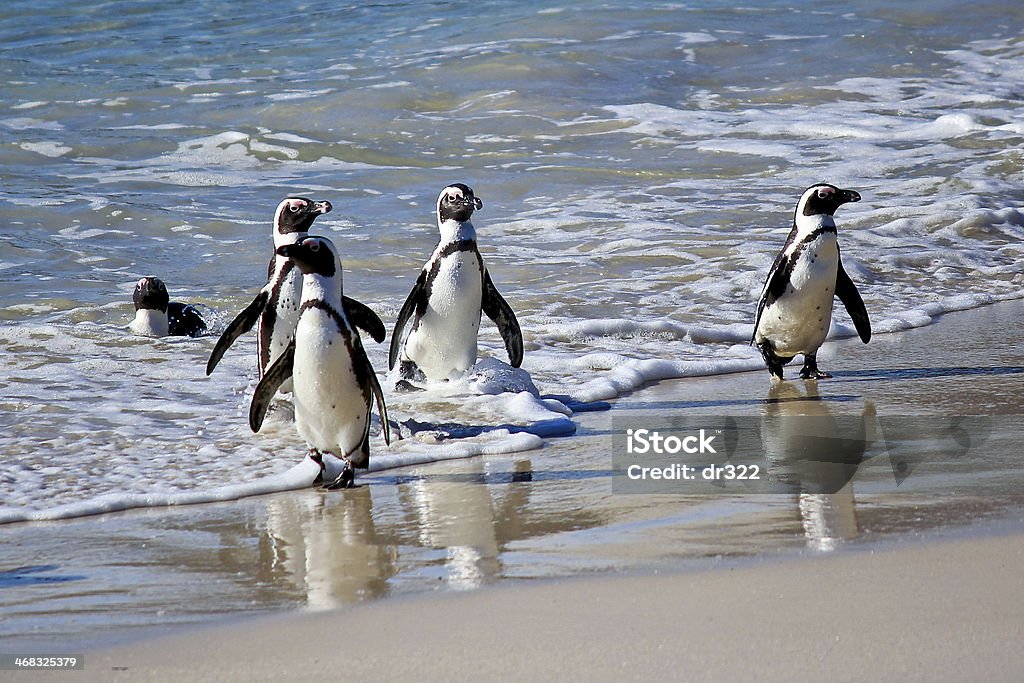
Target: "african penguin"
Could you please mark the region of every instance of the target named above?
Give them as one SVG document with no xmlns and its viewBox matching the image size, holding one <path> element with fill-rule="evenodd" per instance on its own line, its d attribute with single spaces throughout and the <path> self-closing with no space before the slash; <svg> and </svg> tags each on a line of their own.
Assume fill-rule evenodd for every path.
<svg viewBox="0 0 1024 683">
<path fill-rule="evenodd" d="M 333 206 L 327 201 L 315 201 L 301 197 L 288 197 L 278 205 L 274 218 L 274 240 L 275 252 L 268 266 L 268 281 L 249 305 L 225 329 L 214 348 L 207 365 L 207 375 L 211 374 L 225 352 L 240 335 L 250 330 L 258 322 L 258 365 L 261 378 L 268 367 L 287 347 L 293 336 L 301 298 L 303 279 L 290 258 L 279 253 L 280 247 L 297 243 L 306 237 L 316 218 L 331 211 Z M 344 305 L 347 314 L 359 328 L 364 329 L 379 343 L 385 338 L 386 330 L 383 323 L 371 309 L 356 300 L 344 297 Z M 286 383 L 282 391 L 290 391 L 290 383 Z"/>
<path fill-rule="evenodd" d="M 831 377 L 817 368 L 816 355 L 829 330 L 834 297 L 839 297 L 849 313 L 862 342 L 867 343 L 871 336 L 870 322 L 862 298 L 842 265 L 833 213 L 844 203 L 860 201 L 860 195 L 856 191 L 842 189 L 821 182 L 805 190 L 797 205 L 792 229 L 785 244 L 771 267 L 759 300 L 751 343 L 758 347 L 771 375 L 782 379 L 783 366 L 799 353 L 805 357 L 799 376 L 805 380 Z"/>
<path fill-rule="evenodd" d="M 155 277 L 144 277 L 137 282 L 133 294 L 133 300 L 136 311 L 135 317 L 129 325 L 129 329 L 138 334 L 152 337 L 175 336 L 197 337 L 207 332 L 207 326 L 200 313 L 193 306 L 169 300 L 169 295 L 164 282 Z"/>
<path fill-rule="evenodd" d="M 328 484 L 327 488 L 346 488 L 353 485 L 355 468 L 367 468 L 369 463 L 369 437 L 371 405 L 375 398 L 382 423 L 385 442 L 390 444 L 387 414 L 382 391 L 357 332 L 348 318 L 343 304 L 342 265 L 335 247 L 328 238 L 308 236 L 293 244 L 282 245 L 277 252 L 295 263 L 303 277 L 302 295 L 294 337 L 286 348 L 269 367 L 256 387 L 250 408 L 250 426 L 255 433 L 259 431 L 270 403 L 282 382 L 292 378 L 296 428 L 308 445 L 311 457 L 323 467 L 323 453 L 330 453 L 346 461 L 347 465 L 337 479 Z"/>
<path fill-rule="evenodd" d="M 472 367 L 477 361 L 477 339 L 482 311 L 498 325 L 512 366 L 519 367 L 524 359 L 522 334 L 515 313 L 494 287 L 477 246 L 475 229 L 470 220 L 474 210 L 482 208 L 482 202 L 467 185 L 456 183 L 443 188 L 437 199 L 437 217 L 440 239 L 398 315 L 390 346 L 389 366 L 392 370 L 399 362 L 399 388 L 409 388 L 408 379 L 443 381 Z"/>
</svg>

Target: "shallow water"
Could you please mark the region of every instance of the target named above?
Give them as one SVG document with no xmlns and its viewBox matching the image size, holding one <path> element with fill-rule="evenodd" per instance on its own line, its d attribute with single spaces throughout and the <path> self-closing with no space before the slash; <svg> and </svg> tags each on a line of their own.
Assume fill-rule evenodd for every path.
<svg viewBox="0 0 1024 683">
<path fill-rule="evenodd" d="M 256 375 L 253 337 L 242 337 L 209 379 L 202 372 L 215 338 L 151 340 L 128 335 L 133 282 L 146 274 L 164 278 L 174 298 L 203 304 L 216 333 L 252 298 L 264 280 L 274 206 L 289 193 L 330 200 L 336 208 L 315 225 L 342 248 L 347 293 L 373 306 L 390 325 L 437 237 L 432 212 L 438 190 L 451 181 L 469 182 L 485 204 L 474 220 L 493 280 L 518 313 L 527 340 L 524 368 L 545 399 L 501 390 L 520 382 L 498 362 L 483 365 L 480 375 L 416 396 L 388 395 L 392 417 L 454 432 L 458 439 L 409 439 L 387 450 L 374 439 L 377 468 L 486 453 L 518 463 L 557 453 L 590 453 L 586 435 L 604 416 L 582 412 L 579 402 L 614 400 L 653 380 L 761 369 L 757 353 L 746 344 L 765 270 L 784 240 L 801 189 L 821 179 L 858 190 L 864 199 L 837 214 L 845 265 L 864 296 L 877 334 L 927 326 L 944 313 L 1024 296 L 1021 263 L 1024 58 L 1019 3 L 931 3 L 923 10 L 867 1 L 852 9 L 786 1 L 730 8 L 711 3 L 475 3 L 472 9 L 445 3 L 283 3 L 255 16 L 244 3 L 29 3 L 18 0 L 0 6 L 0 299 L 0 522 L 70 518 L 110 510 L 175 505 L 306 486 L 298 468 L 304 451 L 283 410 L 256 436 L 244 421 Z M 564 562 L 559 554 L 526 551 L 517 571 Z M 482 356 L 505 360 L 497 330 L 485 321 Z M 261 505 L 240 504 L 239 524 L 270 528 Z M 346 506 L 304 490 L 280 505 Z M 151 534 L 143 513 L 113 523 Z M 76 532 L 85 521 L 45 527 L 57 539 Z M 833 335 L 853 334 L 847 314 L 837 309 Z M 379 372 L 386 368 L 386 347 L 368 349 Z M 37 527 L 9 526 L 2 532 L 11 541 Z M 574 500 L 575 475 L 554 494 Z M 533 496 L 525 506 L 558 518 Z M 372 485 L 370 499 L 399 495 Z"/>
<path fill-rule="evenodd" d="M 7 84 L 0 110 L 0 291 L 5 302 L 0 330 L 1 519 L 86 512 L 98 496 L 193 493 L 225 478 L 245 481 L 285 472 L 302 451 L 287 427 L 253 437 L 242 420 L 254 377 L 252 336 L 241 339 L 211 379 L 200 371 L 214 339 L 151 341 L 126 334 L 132 284 L 143 275 L 162 276 L 174 297 L 204 304 L 217 332 L 259 289 L 269 253 L 269 221 L 278 200 L 291 193 L 330 199 L 338 207 L 315 226 L 342 245 L 347 293 L 373 305 L 389 325 L 436 239 L 432 210 L 437 191 L 453 179 L 470 182 L 486 204 L 475 220 L 494 280 L 519 314 L 528 344 L 525 367 L 542 393 L 586 401 L 610 399 L 651 379 L 752 369 L 761 363 L 746 343 L 764 272 L 785 236 L 799 191 L 821 178 L 861 191 L 864 201 L 841 208 L 839 222 L 847 269 L 859 284 L 878 333 L 927 324 L 938 314 L 1022 294 L 1019 94 L 1024 86 L 1024 51 L 1016 31 L 1021 12 L 1015 3 L 996 3 L 963 16 L 958 3 L 931 3 L 924 13 L 868 2 L 851 11 L 780 2 L 756 9 L 650 3 L 631 6 L 481 3 L 469 14 L 449 4 L 287 5 L 255 17 L 236 5 L 112 3 L 75 9 L 63 3 L 32 3 L 33 22 L 20 21 L 29 4 L 13 1 L 0 10 L 0 61 Z M 571 408 L 527 399 L 478 399 L 463 411 L 465 393 L 494 392 L 476 385 L 419 399 L 390 396 L 398 420 L 524 425 L 550 420 L 571 432 Z M 540 440 L 492 435 L 489 450 L 536 448 Z M 505 360 L 494 326 L 484 324 L 484 354 Z M 833 334 L 849 335 L 849 319 L 839 310 Z M 386 349 L 374 347 L 370 359 L 383 369 Z"/>
</svg>

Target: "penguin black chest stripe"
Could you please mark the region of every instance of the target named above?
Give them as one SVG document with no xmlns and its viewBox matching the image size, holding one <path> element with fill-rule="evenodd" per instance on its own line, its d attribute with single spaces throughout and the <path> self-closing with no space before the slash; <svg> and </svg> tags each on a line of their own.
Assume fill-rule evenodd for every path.
<svg viewBox="0 0 1024 683">
<path fill-rule="evenodd" d="M 781 277 L 772 279 L 765 301 L 766 306 L 770 305 L 777 299 L 784 294 L 791 281 L 792 274 L 805 249 L 811 243 L 824 234 L 837 234 L 837 229 L 833 226 L 823 226 L 814 230 L 799 241 L 788 256 L 784 257 L 783 261 L 779 267 Z M 796 235 L 795 229 L 792 238 Z M 792 244 L 796 240 L 790 240 Z"/>
<path fill-rule="evenodd" d="M 459 240 L 445 245 L 431 264 L 427 274 L 424 289 L 424 294 L 421 300 L 417 302 L 416 317 L 421 318 L 425 313 L 432 294 L 433 285 L 440 270 L 442 261 L 449 256 L 461 252 L 471 252 L 477 255 L 482 274 L 483 268 L 483 260 L 479 253 L 475 240 Z"/>
<path fill-rule="evenodd" d="M 351 336 L 350 328 L 347 322 L 335 308 L 323 300 L 316 299 L 307 301 L 302 304 L 299 311 L 300 318 L 308 309 L 316 309 L 324 311 L 336 323 L 338 330 L 346 340 L 347 344 Z"/>
<path fill-rule="evenodd" d="M 837 234 L 837 229 L 833 226 L 823 226 L 811 232 L 798 243 L 791 256 L 791 261 L 795 261 L 799 259 L 802 253 L 809 244 L 823 234 Z"/>
<path fill-rule="evenodd" d="M 368 375 L 369 363 L 361 363 L 355 360 L 366 353 L 360 347 L 357 349 L 352 331 L 347 321 L 335 308 L 325 301 L 317 299 L 304 302 L 300 308 L 299 315 L 300 319 L 307 310 L 316 309 L 325 312 L 335 323 L 344 341 L 348 354 L 353 360 L 352 364 L 358 384 L 362 388 L 363 394 L 368 400 L 371 393 L 370 379 Z"/>
</svg>

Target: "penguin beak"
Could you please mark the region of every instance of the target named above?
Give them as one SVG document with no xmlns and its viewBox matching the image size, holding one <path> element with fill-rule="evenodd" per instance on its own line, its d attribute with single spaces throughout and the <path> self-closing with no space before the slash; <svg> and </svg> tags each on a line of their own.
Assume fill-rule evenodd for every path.
<svg viewBox="0 0 1024 683">
<path fill-rule="evenodd" d="M 279 255 L 290 258 L 295 254 L 295 248 L 299 246 L 298 244 L 286 244 L 276 249 L 276 253 Z"/>
<path fill-rule="evenodd" d="M 840 203 L 844 203 L 857 202 L 861 200 L 861 196 L 858 192 L 851 190 L 842 190 L 839 194 Z"/>
<path fill-rule="evenodd" d="M 309 212 L 317 215 L 322 215 L 330 212 L 333 207 L 329 201 L 323 200 L 325 201 L 314 202 L 311 208 Z"/>
<path fill-rule="evenodd" d="M 476 209 L 477 210 L 482 208 L 483 206 L 482 200 L 478 198 L 465 196 L 452 201 L 450 205 L 453 210 L 466 209 L 472 210 Z"/>
</svg>

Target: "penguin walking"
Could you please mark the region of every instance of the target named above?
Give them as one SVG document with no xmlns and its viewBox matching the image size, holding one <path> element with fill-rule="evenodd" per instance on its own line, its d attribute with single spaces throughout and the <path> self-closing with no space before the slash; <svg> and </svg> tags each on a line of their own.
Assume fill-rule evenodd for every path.
<svg viewBox="0 0 1024 683">
<path fill-rule="evenodd" d="M 829 378 L 829 374 L 818 370 L 816 354 L 826 337 L 830 326 L 834 297 L 838 297 L 846 308 L 862 341 L 867 344 L 871 337 L 870 321 L 861 296 L 842 265 L 833 214 L 844 203 L 860 201 L 858 192 L 820 183 L 806 189 L 797 204 L 793 227 L 784 246 L 771 267 L 759 300 L 751 343 L 759 349 L 771 375 L 782 379 L 784 365 L 801 353 L 805 358 L 799 377 L 805 379 Z"/>
<path fill-rule="evenodd" d="M 303 279 L 292 260 L 278 251 L 282 246 L 295 244 L 306 237 L 316 218 L 331 211 L 333 206 L 327 201 L 315 201 L 302 197 L 289 197 L 279 203 L 274 216 L 274 236 L 275 253 L 268 266 L 268 281 L 248 306 L 227 326 L 215 345 L 207 364 L 206 375 L 211 374 L 227 350 L 241 334 L 249 331 L 258 322 L 258 366 L 261 378 L 270 364 L 284 352 L 293 336 L 302 294 Z M 359 301 L 345 297 L 343 303 L 347 314 L 359 328 L 368 332 L 375 341 L 382 342 L 386 335 L 386 328 L 376 313 Z M 287 383 L 282 390 L 289 391 L 291 387 Z"/>
<path fill-rule="evenodd" d="M 392 337 L 389 355 L 389 369 L 400 363 L 398 388 L 411 388 L 407 380 L 442 381 L 467 370 L 476 363 L 478 351 L 477 339 L 482 311 L 495 322 L 503 339 L 511 366 L 519 368 L 523 359 L 522 333 L 514 311 L 495 288 L 478 249 L 475 229 L 470 220 L 474 210 L 482 208 L 482 202 L 466 184 L 456 183 L 443 188 L 437 199 L 437 216 L 440 239 L 399 313 Z"/>
<path fill-rule="evenodd" d="M 199 337 L 207 332 L 207 325 L 198 310 L 192 305 L 170 301 L 168 291 L 164 282 L 157 277 L 144 277 L 137 282 L 133 294 L 133 301 L 136 312 L 135 317 L 128 328 L 137 334 L 151 337 L 178 336 Z"/>
<path fill-rule="evenodd" d="M 346 461 L 346 467 L 326 488 L 348 488 L 354 484 L 354 468 L 367 468 L 369 463 L 369 437 L 371 405 L 375 398 L 381 419 L 385 443 L 390 444 L 388 418 L 381 387 L 343 303 L 342 265 L 335 247 L 328 238 L 308 236 L 293 244 L 283 245 L 276 251 L 294 262 L 303 275 L 302 295 L 294 337 L 281 355 L 270 365 L 255 389 L 249 415 L 251 430 L 259 432 L 271 401 L 283 381 L 292 378 L 296 428 L 309 447 L 311 456 L 324 470 L 323 453 L 330 453 Z"/>
</svg>

